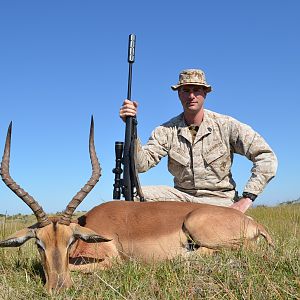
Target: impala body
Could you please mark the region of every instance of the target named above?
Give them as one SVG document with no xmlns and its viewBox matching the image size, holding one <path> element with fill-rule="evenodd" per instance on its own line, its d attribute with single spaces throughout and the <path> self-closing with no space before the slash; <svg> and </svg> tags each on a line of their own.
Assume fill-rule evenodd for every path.
<svg viewBox="0 0 300 300">
<path fill-rule="evenodd" d="M 224 248 L 238 248 L 244 243 L 254 242 L 262 234 L 272 245 L 272 240 L 264 228 L 259 224 L 239 211 L 229 208 L 202 204 L 179 202 L 139 202 L 111 201 L 95 207 L 85 215 L 78 219 L 78 223 L 91 229 L 100 235 L 110 241 L 98 244 L 89 244 L 81 240 L 75 242 L 70 253 L 71 263 L 79 268 L 89 267 L 92 258 L 96 258 L 98 267 L 108 267 L 112 258 L 122 259 L 135 258 L 146 262 L 173 258 L 179 255 L 185 255 L 192 251 L 207 252 Z"/>
<path fill-rule="evenodd" d="M 33 237 L 40 253 L 46 280 L 46 287 L 49 292 L 72 286 L 70 270 L 90 270 L 94 268 L 99 268 L 103 269 L 111 266 L 112 261 L 116 259 L 120 261 L 133 258 L 148 262 L 173 258 L 180 255 L 186 255 L 192 251 L 199 253 L 205 253 L 214 251 L 224 248 L 234 249 L 242 245 L 252 243 L 261 235 L 273 246 L 272 239 L 262 225 L 256 223 L 253 219 L 234 209 L 203 204 L 176 202 L 140 202 L 111 201 L 95 207 L 76 221 L 71 220 L 74 211 L 100 179 L 101 171 L 94 145 L 94 127 L 92 118 L 90 133 L 89 149 L 93 172 L 91 178 L 85 185 L 73 198 L 67 206 L 62 216 L 57 218 L 51 218 L 46 215 L 41 207 L 30 195 L 14 182 L 9 173 L 11 134 L 12 125 L 9 126 L 1 167 L 1 176 L 6 185 L 31 208 L 37 219 L 36 224 L 17 232 L 0 243 L 0 247 L 16 247 L 20 246 Z"/>
</svg>

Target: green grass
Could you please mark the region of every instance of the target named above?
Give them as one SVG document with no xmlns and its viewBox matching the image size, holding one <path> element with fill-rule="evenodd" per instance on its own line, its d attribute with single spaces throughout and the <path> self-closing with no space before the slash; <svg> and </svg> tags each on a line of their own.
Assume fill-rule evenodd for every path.
<svg viewBox="0 0 300 300">
<path fill-rule="evenodd" d="M 133 260 L 121 265 L 115 264 L 113 268 L 105 271 L 99 271 L 88 274 L 73 272 L 72 277 L 74 284 L 73 288 L 51 297 L 44 290 L 42 278 L 43 273 L 40 266 L 38 252 L 33 242 L 29 242 L 20 248 L 8 248 L 0 249 L 0 299 L 127 299 L 181 299 L 253 299 L 257 300 L 280 299 L 300 299 L 300 205 L 288 205 L 270 208 L 266 207 L 260 207 L 249 210 L 249 214 L 267 227 L 274 240 L 276 249 L 269 249 L 263 241 L 255 251 L 242 250 L 238 251 L 224 251 L 212 256 L 200 257 L 192 254 L 188 259 L 179 259 L 155 264 L 145 265 Z M 34 222 L 34 216 L 1 219 L 0 237 L 3 238 L 21 228 Z"/>
</svg>

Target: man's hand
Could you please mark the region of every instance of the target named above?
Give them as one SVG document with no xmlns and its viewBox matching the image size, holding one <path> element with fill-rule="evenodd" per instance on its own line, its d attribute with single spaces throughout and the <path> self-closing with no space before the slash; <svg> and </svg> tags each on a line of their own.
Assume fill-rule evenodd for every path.
<svg viewBox="0 0 300 300">
<path fill-rule="evenodd" d="M 237 202 L 236 202 L 230 206 L 230 207 L 240 211 L 244 213 L 248 210 L 247 209 L 251 207 L 253 203 L 253 201 L 251 199 L 247 198 L 242 198 Z"/>
<path fill-rule="evenodd" d="M 126 99 L 123 103 L 122 107 L 120 108 L 119 115 L 121 119 L 125 122 L 126 118 L 126 117 L 130 116 L 134 117 L 135 115 L 136 117 L 138 104 L 136 101 L 131 101 Z"/>
</svg>

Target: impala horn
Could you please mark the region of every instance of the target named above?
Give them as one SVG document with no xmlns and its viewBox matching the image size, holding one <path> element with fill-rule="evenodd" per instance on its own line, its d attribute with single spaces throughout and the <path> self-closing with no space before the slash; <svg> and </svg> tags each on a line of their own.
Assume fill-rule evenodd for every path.
<svg viewBox="0 0 300 300">
<path fill-rule="evenodd" d="M 73 214 L 76 209 L 83 200 L 94 187 L 97 183 L 98 182 L 101 175 L 101 169 L 97 156 L 94 143 L 94 122 L 93 117 L 92 115 L 91 120 L 89 140 L 89 150 L 90 158 L 92 166 L 92 175 L 90 179 L 84 186 L 72 199 L 67 206 L 63 214 L 63 215 L 59 221 L 59 223 L 66 225 L 69 225 Z"/>
<path fill-rule="evenodd" d="M 7 186 L 20 198 L 28 205 L 33 212 L 37 219 L 39 227 L 43 227 L 51 223 L 47 216 L 42 208 L 35 199 L 19 186 L 11 177 L 9 173 L 10 153 L 11 143 L 12 121 L 8 128 L 7 134 L 4 151 L 0 168 L 0 172 L 2 179 Z"/>
</svg>

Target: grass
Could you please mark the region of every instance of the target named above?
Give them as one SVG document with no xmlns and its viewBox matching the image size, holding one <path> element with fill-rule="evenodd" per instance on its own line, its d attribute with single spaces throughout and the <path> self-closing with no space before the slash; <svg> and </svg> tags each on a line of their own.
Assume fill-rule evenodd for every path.
<svg viewBox="0 0 300 300">
<path fill-rule="evenodd" d="M 276 249 L 269 249 L 264 242 L 254 251 L 222 251 L 216 255 L 203 257 L 192 255 L 187 259 L 180 258 L 160 263 L 145 265 L 135 261 L 130 261 L 121 265 L 115 264 L 113 268 L 105 271 L 99 271 L 88 274 L 84 274 L 77 272 L 71 273 L 74 284 L 73 288 L 51 297 L 45 291 L 43 285 L 43 273 L 40 266 L 38 252 L 32 240 L 20 248 L 0 248 L 0 299 L 119 299 L 146 299 L 181 299 L 253 299 L 257 300 L 280 299 L 300 299 L 300 205 L 285 205 L 274 207 L 258 207 L 250 210 L 249 214 L 267 227 L 274 239 L 276 245 Z M 0 228 L 1 239 L 17 230 L 31 224 L 35 221 L 33 216 L 19 216 L 15 218 L 2 218 Z"/>
</svg>

